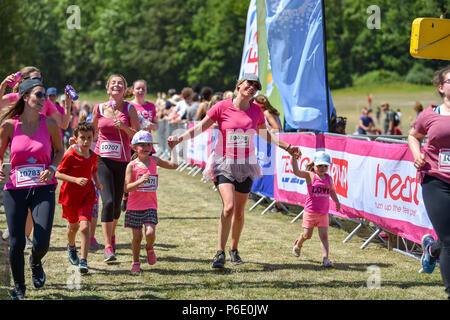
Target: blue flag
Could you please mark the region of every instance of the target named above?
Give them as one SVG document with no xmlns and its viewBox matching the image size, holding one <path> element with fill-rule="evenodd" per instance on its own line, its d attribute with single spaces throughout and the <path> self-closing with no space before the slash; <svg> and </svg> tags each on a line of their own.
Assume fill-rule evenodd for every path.
<svg viewBox="0 0 450 320">
<path fill-rule="evenodd" d="M 272 75 L 281 97 L 284 115 L 288 126 L 297 129 L 306 129 L 322 131 L 328 131 L 328 120 L 334 109 L 330 92 L 326 85 L 326 74 L 324 54 L 324 46 L 322 18 L 322 5 L 321 0 L 265 0 L 266 6 L 266 20 L 267 40 L 271 64 Z M 329 113 L 327 117 L 327 93 L 329 97 Z"/>
</svg>

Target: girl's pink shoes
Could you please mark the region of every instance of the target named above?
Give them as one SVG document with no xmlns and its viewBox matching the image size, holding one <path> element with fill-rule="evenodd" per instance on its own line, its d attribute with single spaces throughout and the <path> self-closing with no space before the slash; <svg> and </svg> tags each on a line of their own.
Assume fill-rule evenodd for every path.
<svg viewBox="0 0 450 320">
<path fill-rule="evenodd" d="M 149 249 L 147 249 L 147 260 L 150 265 L 154 265 L 155 264 L 157 260 L 153 247 Z"/>
</svg>

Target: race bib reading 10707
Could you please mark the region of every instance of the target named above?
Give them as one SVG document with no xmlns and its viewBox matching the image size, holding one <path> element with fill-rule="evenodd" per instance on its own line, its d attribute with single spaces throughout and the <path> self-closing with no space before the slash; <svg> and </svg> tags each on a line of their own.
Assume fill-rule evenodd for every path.
<svg viewBox="0 0 450 320">
<path fill-rule="evenodd" d="M 41 172 L 45 170 L 45 165 L 41 164 L 35 164 L 29 165 L 19 166 L 15 167 L 16 183 L 16 187 L 20 187 L 39 186 L 45 185 L 46 184 L 39 181 Z"/>
<path fill-rule="evenodd" d="M 119 159 L 121 158 L 121 146 L 120 142 L 106 141 L 100 143 L 100 155 L 101 157 Z"/>
</svg>

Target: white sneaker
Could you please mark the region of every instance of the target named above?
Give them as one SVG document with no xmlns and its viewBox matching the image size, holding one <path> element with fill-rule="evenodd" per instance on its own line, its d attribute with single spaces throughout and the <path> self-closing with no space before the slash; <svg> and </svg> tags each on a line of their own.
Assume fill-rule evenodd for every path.
<svg viewBox="0 0 450 320">
<path fill-rule="evenodd" d="M 298 240 L 296 240 L 294 244 L 292 252 L 294 256 L 299 257 L 301 254 L 301 247 L 298 247 L 297 244 Z"/>
<path fill-rule="evenodd" d="M 334 265 L 331 260 L 327 259 L 329 258 L 324 258 L 322 264 L 323 267 L 334 267 Z"/>
<path fill-rule="evenodd" d="M 9 229 L 6 229 L 2 234 L 2 238 L 5 242 L 6 241 L 8 240 L 10 235 L 9 233 Z"/>
</svg>

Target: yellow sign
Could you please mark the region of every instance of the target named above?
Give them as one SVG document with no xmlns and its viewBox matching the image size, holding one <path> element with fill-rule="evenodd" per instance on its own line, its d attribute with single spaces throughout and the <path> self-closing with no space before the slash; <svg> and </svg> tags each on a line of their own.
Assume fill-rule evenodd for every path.
<svg viewBox="0 0 450 320">
<path fill-rule="evenodd" d="M 410 47 L 410 54 L 414 57 L 427 59 L 450 60 L 450 19 L 430 18 L 418 18 L 413 21 L 412 27 Z"/>
</svg>

